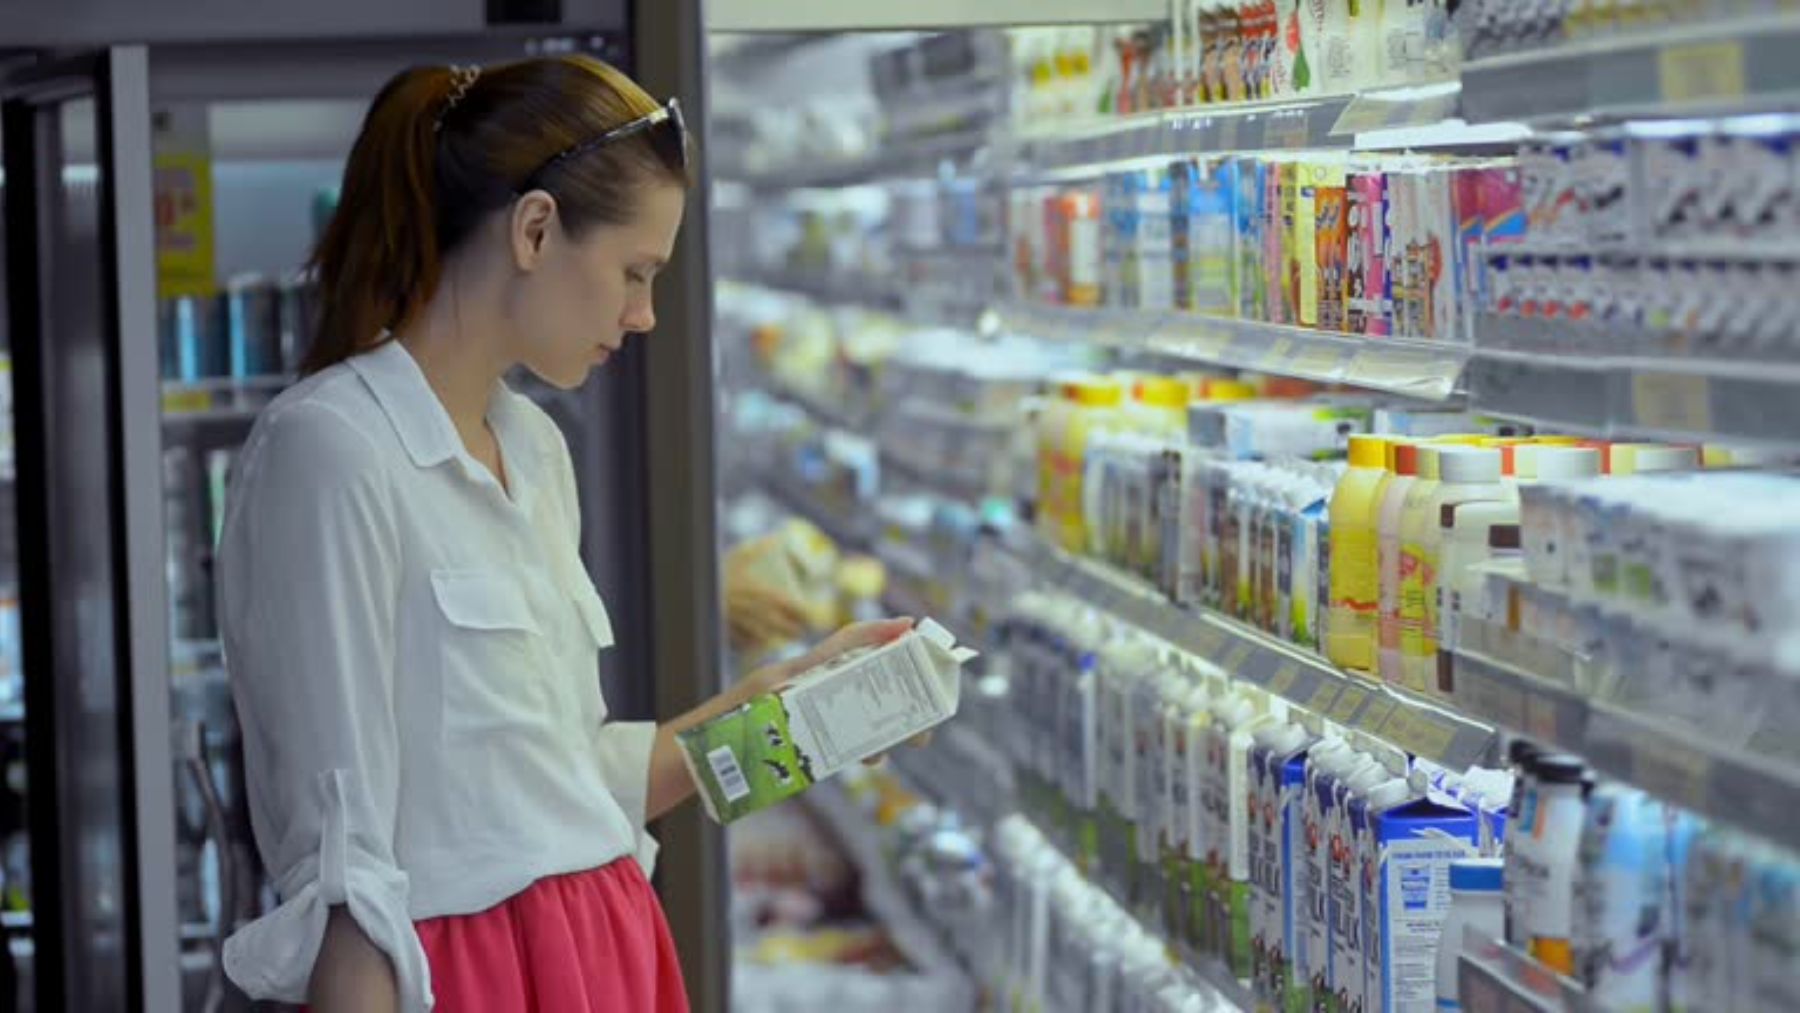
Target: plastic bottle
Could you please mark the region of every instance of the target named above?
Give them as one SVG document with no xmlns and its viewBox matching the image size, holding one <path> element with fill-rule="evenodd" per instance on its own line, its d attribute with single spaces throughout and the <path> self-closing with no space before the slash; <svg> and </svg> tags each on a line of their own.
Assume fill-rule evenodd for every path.
<svg viewBox="0 0 1800 1013">
<path fill-rule="evenodd" d="M 1515 773 L 1513 794 L 1508 806 L 1508 831 L 1504 839 L 1504 857 L 1506 868 L 1503 889 L 1505 900 L 1505 939 L 1510 946 L 1523 950 L 1528 942 L 1525 925 L 1528 895 L 1524 887 L 1529 877 L 1525 868 L 1531 843 L 1531 822 L 1535 814 L 1536 793 L 1535 762 L 1542 751 L 1534 744 L 1524 739 L 1514 739 L 1509 746 L 1509 759 Z"/>
<path fill-rule="evenodd" d="M 1526 868 L 1528 892 L 1526 934 L 1531 956 L 1561 974 L 1572 976 L 1575 970 L 1571 940 L 1573 913 L 1573 883 L 1584 816 L 1583 784 L 1587 769 L 1579 758 L 1565 754 L 1540 755 L 1534 767 L 1537 797 L 1530 828 L 1531 844 Z"/>
<path fill-rule="evenodd" d="M 1484 576 L 1477 567 L 1503 554 L 1520 555 L 1519 504 L 1513 499 L 1445 505 L 1441 515 L 1442 560 L 1437 579 L 1438 628 L 1435 689 L 1446 697 L 1454 692 L 1454 659 L 1459 640 L 1459 626 L 1466 611 L 1481 592 Z"/>
<path fill-rule="evenodd" d="M 1414 571 L 1409 581 L 1403 579 L 1403 592 L 1414 589 L 1422 604 L 1420 635 L 1414 640 L 1403 637 L 1402 684 L 1412 690 L 1426 692 L 1435 690 L 1440 617 L 1438 590 L 1443 561 L 1443 529 L 1440 521 L 1445 509 L 1476 502 L 1506 502 L 1516 493 L 1501 481 L 1501 455 L 1496 449 L 1473 447 L 1445 447 L 1438 453 L 1439 482 L 1421 511 L 1413 518 L 1414 526 L 1409 530 L 1403 527 L 1403 575 L 1409 566 Z"/>
<path fill-rule="evenodd" d="M 1422 650 L 1426 613 L 1421 559 L 1430 503 L 1439 486 L 1439 464 L 1444 445 L 1434 443 L 1417 445 L 1417 477 L 1405 493 L 1400 509 L 1398 527 L 1399 560 L 1397 566 L 1397 608 L 1400 657 L 1394 683 L 1405 683 L 1405 658 Z M 1436 517 L 1428 517 L 1435 524 Z"/>
<path fill-rule="evenodd" d="M 1394 440 L 1388 444 L 1390 477 L 1382 488 L 1377 509 L 1378 572 L 1377 669 L 1384 682 L 1398 684 L 1401 680 L 1401 623 L 1400 608 L 1401 518 L 1407 495 L 1416 484 L 1422 447 L 1410 441 Z"/>
<path fill-rule="evenodd" d="M 1669 891 L 1669 824 L 1666 807 L 1637 788 L 1606 784 L 1590 794 L 1578 855 L 1572 936 L 1578 979 L 1589 988 L 1589 998 L 1602 1008 L 1629 1013 L 1652 1013 L 1657 1009 L 1662 950 L 1670 927 L 1666 910 Z"/>
<path fill-rule="evenodd" d="M 1441 1010 L 1461 1010 L 1458 967 L 1466 933 L 1471 928 L 1493 939 L 1502 938 L 1504 930 L 1503 860 L 1471 858 L 1452 861 L 1449 872 L 1451 901 L 1438 946 L 1436 969 L 1436 1009 Z"/>
<path fill-rule="evenodd" d="M 1087 501 L 1086 480 L 1086 457 L 1089 440 L 1096 434 L 1104 432 L 1117 424 L 1119 408 L 1123 401 L 1123 389 L 1117 378 L 1089 376 L 1076 380 L 1070 385 L 1067 406 L 1058 418 L 1053 421 L 1055 440 L 1053 460 L 1058 470 L 1056 478 L 1057 499 L 1058 541 L 1065 548 L 1079 552 L 1087 546 L 1085 509 Z"/>
<path fill-rule="evenodd" d="M 1609 448 L 1610 474 L 1617 476 L 1661 472 L 1693 470 L 1700 467 L 1700 453 L 1697 447 L 1646 443 L 1613 443 Z"/>
<path fill-rule="evenodd" d="M 1375 664 L 1375 633 L 1379 594 L 1379 577 L 1377 516 L 1378 496 L 1389 475 L 1385 466 L 1387 441 L 1379 436 L 1351 435 L 1349 442 L 1349 466 L 1333 491 L 1329 507 L 1331 600 L 1327 636 L 1327 657 L 1336 665 L 1371 672 Z"/>
</svg>

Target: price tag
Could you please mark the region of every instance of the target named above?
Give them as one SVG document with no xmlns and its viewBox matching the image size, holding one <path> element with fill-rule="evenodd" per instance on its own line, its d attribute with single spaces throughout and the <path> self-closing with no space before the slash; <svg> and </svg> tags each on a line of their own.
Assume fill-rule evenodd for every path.
<svg viewBox="0 0 1800 1013">
<path fill-rule="evenodd" d="M 1710 384 L 1704 376 L 1665 373 L 1641 372 L 1634 375 L 1632 382 L 1633 416 L 1639 426 L 1660 430 L 1703 433 L 1711 431 Z"/>
<path fill-rule="evenodd" d="M 1343 688 L 1343 684 L 1327 678 L 1317 686 L 1308 699 L 1303 702 L 1303 706 L 1322 715 L 1328 714 Z"/>
<path fill-rule="evenodd" d="M 1305 110 L 1294 112 L 1275 112 L 1265 117 L 1263 147 L 1270 150 L 1279 149 L 1302 148 L 1310 145 L 1309 117 Z"/>
<path fill-rule="evenodd" d="M 1371 349 L 1358 352 L 1351 361 L 1344 377 L 1350 382 L 1368 384 L 1428 397 L 1442 397 L 1449 394 L 1461 369 L 1461 362 L 1452 356 L 1438 356 L 1387 349 Z"/>
<path fill-rule="evenodd" d="M 1341 374 L 1343 367 L 1343 353 L 1341 349 L 1323 345 L 1308 345 L 1299 349 L 1288 364 L 1288 372 L 1311 378 L 1335 379 Z"/>
<path fill-rule="evenodd" d="M 1225 116 L 1214 121 L 1211 143 L 1204 145 L 1208 151 L 1223 153 L 1237 151 L 1240 147 L 1242 116 Z"/>
<path fill-rule="evenodd" d="M 1360 95 L 1353 98 L 1339 114 L 1330 132 L 1331 136 L 1349 136 L 1387 126 L 1390 104 L 1373 97 Z"/>
<path fill-rule="evenodd" d="M 1227 651 L 1218 664 L 1229 674 L 1236 676 L 1254 652 L 1253 646 L 1246 642 L 1240 642 Z"/>
<path fill-rule="evenodd" d="M 1192 653 L 1209 659 L 1223 646 L 1227 635 L 1216 626 L 1202 623 L 1198 625 L 1195 630 L 1182 640 Z"/>
<path fill-rule="evenodd" d="M 1434 715 L 1415 713 L 1411 722 L 1411 748 L 1415 755 L 1439 761 L 1448 756 L 1456 737 L 1456 728 L 1448 722 Z"/>
<path fill-rule="evenodd" d="M 1380 735 L 1384 726 L 1397 716 L 1405 714 L 1393 699 L 1383 696 L 1371 697 L 1368 703 L 1356 717 L 1356 727 L 1372 734 Z M 1402 716 L 1400 722 L 1403 734 L 1409 722 Z M 1408 743 L 1397 740 L 1396 744 L 1406 747 Z"/>
<path fill-rule="evenodd" d="M 1288 661 L 1278 666 L 1268 682 L 1267 687 L 1270 692 L 1283 698 L 1287 698 L 1302 669 L 1298 662 Z"/>
<path fill-rule="evenodd" d="M 1703 810 L 1708 800 L 1708 783 L 1711 765 L 1708 757 L 1676 742 L 1666 739 L 1652 742 L 1636 741 L 1629 744 L 1633 783 L 1653 794 L 1690 809 Z"/>
<path fill-rule="evenodd" d="M 1290 338 L 1282 337 L 1274 340 L 1262 354 L 1257 364 L 1259 368 L 1270 371 L 1276 371 L 1285 367 L 1292 356 L 1294 348 L 1294 341 Z"/>
<path fill-rule="evenodd" d="M 1659 84 L 1663 100 L 1673 102 L 1694 102 L 1741 97 L 1745 91 L 1746 76 L 1742 41 L 1727 41 L 1666 46 L 1658 54 Z"/>
<path fill-rule="evenodd" d="M 1360 687 L 1344 684 L 1337 698 L 1325 712 L 1326 716 L 1341 725 L 1350 725 L 1368 696 L 1368 691 Z"/>
<path fill-rule="evenodd" d="M 1153 349 L 1175 355 L 1210 362 L 1219 361 L 1230 341 L 1229 332 L 1210 326 L 1201 321 L 1177 319 L 1159 329 L 1151 338 L 1149 344 Z"/>
</svg>

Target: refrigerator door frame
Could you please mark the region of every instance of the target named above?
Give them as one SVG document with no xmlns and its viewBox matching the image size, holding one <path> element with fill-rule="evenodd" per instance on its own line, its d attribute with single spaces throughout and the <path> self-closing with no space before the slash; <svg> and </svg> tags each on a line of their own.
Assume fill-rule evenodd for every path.
<svg viewBox="0 0 1800 1013">
<path fill-rule="evenodd" d="M 162 495 L 148 55 L 144 46 L 116 46 L 36 64 L 8 75 L 3 82 L 10 331 L 15 358 L 22 644 L 26 681 L 27 765 L 38 788 L 27 797 L 34 876 L 33 974 L 39 1010 L 69 1009 L 103 971 L 77 955 L 113 947 L 112 965 L 129 1009 L 180 1008 L 178 921 L 173 877 L 174 825 Z M 58 335 L 45 274 L 57 237 L 44 176 L 63 167 L 55 153 L 43 150 L 59 132 L 40 128 L 44 110 L 85 96 L 94 102 L 97 176 L 96 229 L 98 311 L 100 364 L 76 393 L 84 403 L 58 405 L 70 393 L 47 390 L 53 356 L 77 354 L 70 338 Z M 82 466 L 77 454 L 59 460 L 59 420 L 65 411 L 103 412 L 106 454 L 101 465 L 106 531 L 85 533 L 107 541 L 105 621 L 110 637 L 110 671 L 90 672 L 79 661 L 92 645 L 74 642 L 84 574 L 54 548 L 59 525 L 77 523 L 59 510 L 52 469 Z M 115 820 L 110 826 L 83 826 L 83 770 L 73 737 L 83 697 L 110 699 L 117 746 Z M 72 897 L 66 870 L 82 861 L 81 849 L 112 847 L 118 881 Z M 97 689 L 80 683 L 97 675 L 111 683 Z M 94 951 L 80 945 L 90 932 Z"/>
</svg>

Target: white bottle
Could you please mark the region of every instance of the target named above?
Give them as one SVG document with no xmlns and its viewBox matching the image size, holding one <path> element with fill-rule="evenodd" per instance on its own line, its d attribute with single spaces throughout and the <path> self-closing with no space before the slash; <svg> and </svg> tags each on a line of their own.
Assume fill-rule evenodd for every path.
<svg viewBox="0 0 1800 1013">
<path fill-rule="evenodd" d="M 1525 866 L 1528 875 L 1525 934 L 1532 956 L 1559 973 L 1571 977 L 1575 971 L 1572 946 L 1574 877 L 1585 813 L 1584 792 L 1585 767 L 1579 758 L 1561 753 L 1539 757 L 1534 766 L 1537 800 L 1531 827 L 1529 859 Z"/>
<path fill-rule="evenodd" d="M 1439 942 L 1436 963 L 1436 1009 L 1441 1010 L 1461 1010 L 1458 987 L 1460 955 L 1463 951 L 1466 930 L 1473 928 L 1488 938 L 1498 939 L 1504 934 L 1504 908 L 1502 882 L 1504 864 L 1501 860 L 1472 858 L 1453 861 L 1449 871 L 1451 902 Z"/>
</svg>

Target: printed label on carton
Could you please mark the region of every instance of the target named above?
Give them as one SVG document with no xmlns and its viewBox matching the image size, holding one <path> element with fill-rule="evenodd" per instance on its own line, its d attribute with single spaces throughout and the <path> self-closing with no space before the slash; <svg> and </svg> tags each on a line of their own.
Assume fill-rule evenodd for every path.
<svg viewBox="0 0 1800 1013">
<path fill-rule="evenodd" d="M 954 636 L 936 623 L 926 619 L 913 631 L 891 643 L 863 652 L 853 652 L 804 674 L 774 692 L 759 695 L 741 707 L 678 735 L 683 755 L 708 814 L 725 823 L 798 794 L 841 769 L 893 747 L 953 716 L 958 706 L 961 668 L 976 652 L 955 646 Z"/>
</svg>

